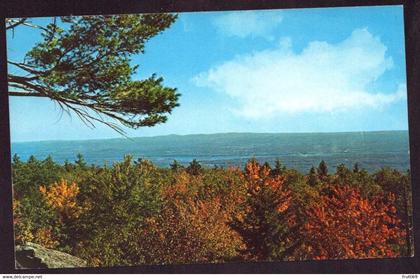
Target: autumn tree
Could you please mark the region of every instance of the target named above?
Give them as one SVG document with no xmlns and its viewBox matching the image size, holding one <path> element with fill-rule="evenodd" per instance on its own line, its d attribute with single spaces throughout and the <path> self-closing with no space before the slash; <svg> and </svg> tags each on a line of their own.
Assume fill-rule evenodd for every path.
<svg viewBox="0 0 420 279">
<path fill-rule="evenodd" d="M 143 231 L 137 239 L 137 247 L 142 247 L 144 262 L 155 264 L 168 264 L 224 262 L 236 257 L 243 244 L 241 236 L 228 225 L 236 209 L 238 198 L 233 190 L 222 195 L 202 194 L 200 190 L 204 189 L 204 181 L 195 175 L 190 175 L 185 172 L 175 174 L 175 183 L 164 189 L 163 194 L 165 203 L 159 216 L 147 220 L 147 225 Z"/>
<path fill-rule="evenodd" d="M 49 233 L 58 235 L 60 228 L 55 225 L 59 222 L 57 214 L 48 205 L 39 190 L 39 185 L 49 185 L 59 180 L 64 172 L 63 167 L 54 162 L 52 158 L 49 156 L 43 160 L 39 160 L 32 156 L 24 163 L 17 155 L 13 157 L 12 166 L 12 178 L 13 184 L 14 206 L 15 230 L 15 238 L 19 244 L 29 241 L 34 241 L 51 247 L 50 242 L 34 238 L 38 236 L 45 236 Z"/>
<path fill-rule="evenodd" d="M 7 60 L 10 70 L 8 75 L 9 95 L 18 96 L 47 97 L 54 101 L 65 111 L 72 112 L 88 125 L 93 127 L 98 121 L 120 132 L 124 132 L 116 123 L 132 128 L 155 125 L 167 121 L 167 116 L 178 103 L 179 94 L 175 88 L 164 87 L 163 78 L 153 75 L 143 80 L 133 80 L 138 67 L 130 64 L 132 55 L 144 53 L 146 42 L 166 29 L 175 21 L 177 15 L 167 14 L 142 14 L 140 15 L 94 16 L 76 16 L 54 17 L 49 24 L 41 25 L 27 18 L 6 19 L 6 29 L 17 34 L 19 28 L 30 28 L 41 31 L 42 39 L 25 56 L 22 61 Z"/>
<path fill-rule="evenodd" d="M 401 221 L 396 215 L 395 200 L 395 196 L 391 194 L 387 195 L 380 195 L 364 199 L 359 190 L 346 186 L 337 186 L 332 188 L 330 194 L 322 196 L 320 203 L 307 210 L 307 221 L 303 229 L 303 233 L 301 237 L 304 239 L 304 244 L 299 250 L 299 259 L 338 259 L 395 257 L 400 255 L 398 248 L 399 245 L 405 245 L 405 232 L 401 227 Z"/>
<path fill-rule="evenodd" d="M 58 182 L 55 182 L 47 188 L 46 186 L 42 185 L 39 188 L 39 190 L 45 199 L 48 205 L 56 211 L 61 221 L 64 222 L 67 220 L 79 217 L 84 208 L 77 204 L 77 196 L 80 190 L 78 186 L 74 183 L 69 184 L 66 180 L 62 179 Z"/>
<path fill-rule="evenodd" d="M 412 246 L 413 244 L 413 217 L 412 194 L 412 190 L 410 178 L 410 173 L 399 172 L 398 170 L 389 168 L 382 168 L 374 174 L 374 180 L 384 191 L 389 192 L 394 194 L 396 198 L 395 205 L 397 209 L 397 213 L 399 217 L 403 222 L 405 226 L 407 233 L 406 237 L 409 244 L 409 249 L 407 252 L 408 256 L 412 254 L 414 250 Z"/>
<path fill-rule="evenodd" d="M 60 249 L 66 252 L 70 252 L 74 243 L 73 236 L 75 223 L 80 216 L 87 208 L 80 204 L 78 200 L 78 196 L 80 189 L 78 185 L 74 182 L 70 183 L 64 179 L 60 179 L 60 181 L 55 182 L 47 186 L 42 185 L 39 187 L 39 191 L 42 195 L 46 204 L 55 214 L 57 221 L 53 223 L 52 228 L 45 227 L 37 231 L 35 238 L 39 244 L 50 247 L 55 247 L 59 246 Z"/>
<path fill-rule="evenodd" d="M 232 228 L 240 234 L 246 246 L 242 252 L 246 260 L 264 261 L 277 260 L 283 260 L 287 258 L 297 246 L 298 242 L 293 242 L 291 236 L 298 227 L 296 221 L 296 217 L 293 212 L 291 207 L 292 199 L 291 192 L 283 187 L 284 177 L 280 176 L 270 177 L 270 169 L 260 166 L 256 160 L 250 160 L 246 166 L 245 177 L 246 181 L 245 186 L 247 190 L 247 198 L 244 204 L 243 214 L 236 217 L 231 224 Z"/>
</svg>

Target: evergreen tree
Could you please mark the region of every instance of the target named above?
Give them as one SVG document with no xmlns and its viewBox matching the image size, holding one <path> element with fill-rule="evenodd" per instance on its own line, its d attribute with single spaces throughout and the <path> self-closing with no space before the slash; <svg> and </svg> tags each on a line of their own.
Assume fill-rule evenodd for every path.
<svg viewBox="0 0 420 279">
<path fill-rule="evenodd" d="M 308 184 L 313 187 L 320 183 L 320 182 L 316 168 L 312 166 L 309 172 L 308 177 Z"/>
<path fill-rule="evenodd" d="M 30 165 L 34 165 L 38 163 L 38 161 L 34 155 L 30 155 L 30 157 L 29 157 L 27 162 L 29 166 Z"/>
<path fill-rule="evenodd" d="M 354 173 L 359 173 L 360 169 L 359 167 L 359 163 L 356 162 L 354 165 L 353 170 Z"/>
<path fill-rule="evenodd" d="M 16 178 L 17 180 L 17 174 L 22 168 L 23 162 L 21 161 L 19 156 L 15 153 L 12 159 L 12 181 L 14 185 Z"/>
<path fill-rule="evenodd" d="M 271 170 L 271 167 L 269 163 L 267 162 L 265 162 L 262 167 L 267 169 L 270 170 Z"/>
<path fill-rule="evenodd" d="M 176 88 L 164 87 L 163 78 L 153 75 L 143 80 L 133 80 L 139 65 L 131 65 L 131 56 L 145 52 L 145 43 L 171 26 L 177 16 L 170 14 L 152 14 L 101 16 L 76 16 L 54 17 L 49 24 L 32 24 L 28 18 L 6 19 L 6 31 L 11 32 L 20 27 L 32 28 L 41 35 L 41 40 L 27 53 L 22 61 L 7 60 L 8 66 L 12 68 L 8 75 L 9 95 L 17 96 L 45 97 L 57 102 L 62 110 L 75 113 L 87 126 L 94 127 L 97 122 L 102 123 L 123 134 L 123 131 L 116 123 L 132 128 L 138 128 L 142 126 L 152 126 L 167 121 L 167 116 L 178 103 L 179 95 Z"/>
<path fill-rule="evenodd" d="M 49 155 L 42 161 L 42 165 L 47 169 L 52 169 L 56 164 L 53 159 L 51 155 Z"/>
<path fill-rule="evenodd" d="M 170 169 L 174 171 L 177 171 L 183 168 L 183 166 L 176 160 L 174 160 L 170 165 Z"/>
<path fill-rule="evenodd" d="M 322 160 L 319 165 L 317 170 L 319 175 L 321 179 L 326 178 L 328 175 L 328 168 L 326 162 L 323 160 Z"/>
<path fill-rule="evenodd" d="M 341 164 L 337 166 L 336 170 L 336 174 L 338 179 L 338 183 L 342 185 L 344 184 L 351 185 L 353 182 L 353 175 L 351 171 L 343 164 Z"/>
<path fill-rule="evenodd" d="M 84 212 L 80 217 L 74 220 L 72 238 L 75 243 L 82 243 L 78 250 L 80 258 L 89 255 L 97 255 L 89 259 L 99 258 L 103 266 L 132 265 L 142 263 L 143 252 L 138 250 L 136 246 L 137 241 L 141 241 L 144 236 L 134 233 L 141 229 L 152 216 L 156 216 L 162 207 L 161 190 L 165 181 L 157 171 L 154 165 L 145 159 L 134 164 L 131 156 L 125 156 L 123 162 L 116 162 L 110 167 L 101 168 L 93 175 L 88 175 L 81 180 L 80 185 L 87 185 L 81 188 L 78 197 L 79 204 L 94 204 L 88 211 Z"/>
<path fill-rule="evenodd" d="M 13 156 L 12 161 L 13 164 L 16 165 L 20 165 L 22 163 L 19 156 L 15 153 Z"/>
<path fill-rule="evenodd" d="M 292 254 L 294 250 L 298 247 L 299 243 L 292 240 L 291 235 L 297 231 L 298 227 L 295 214 L 292 209 L 292 197 L 289 191 L 284 189 L 284 178 L 279 176 L 275 177 L 270 177 L 268 169 L 261 167 L 254 159 L 247 163 L 245 176 L 247 183 L 247 199 L 244 205 L 244 216 L 235 217 L 230 226 L 241 235 L 245 243 L 246 248 L 242 252 L 245 259 L 262 261 L 273 260 L 283 260 Z"/>
<path fill-rule="evenodd" d="M 74 168 L 72 164 L 66 159 L 64 162 L 64 167 L 67 172 L 69 172 L 73 170 Z"/>
<path fill-rule="evenodd" d="M 282 165 L 281 161 L 278 159 L 276 159 L 275 162 L 275 167 L 271 170 L 270 175 L 272 176 L 283 175 L 286 170 L 286 167 Z"/>
<path fill-rule="evenodd" d="M 75 162 L 76 166 L 82 169 L 85 169 L 87 166 L 87 164 L 85 160 L 83 155 L 80 153 L 78 153 L 76 157 L 77 157 L 76 161 Z"/>
<path fill-rule="evenodd" d="M 193 160 L 189 165 L 186 170 L 190 175 L 199 175 L 201 171 L 202 167 L 200 163 L 195 159 L 193 159 Z"/>
</svg>

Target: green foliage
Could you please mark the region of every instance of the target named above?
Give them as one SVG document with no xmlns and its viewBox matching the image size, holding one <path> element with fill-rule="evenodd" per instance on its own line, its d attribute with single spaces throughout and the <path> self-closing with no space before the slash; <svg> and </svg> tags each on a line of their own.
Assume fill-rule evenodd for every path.
<svg viewBox="0 0 420 279">
<path fill-rule="evenodd" d="M 15 154 L 12 164 L 12 176 L 13 186 L 15 194 L 18 199 L 25 197 L 30 197 L 38 195 L 38 187 L 42 184 L 50 184 L 54 182 L 59 180 L 63 175 L 63 168 L 52 160 L 52 157 L 50 156 L 43 160 L 37 160 L 33 155 L 28 159 L 27 163 L 23 163 Z"/>
<path fill-rule="evenodd" d="M 43 184 L 49 184 L 60 179 L 63 175 L 63 168 L 54 162 L 50 156 L 43 160 L 38 160 L 33 156 L 31 156 L 26 163 L 21 161 L 17 155 L 13 156 L 12 169 L 12 177 L 14 194 L 17 199 L 22 200 L 26 199 L 30 202 L 38 203 L 41 197 L 38 190 L 39 186 Z"/>
<path fill-rule="evenodd" d="M 275 166 L 272 170 L 271 168 L 270 175 L 273 176 L 282 175 L 286 170 L 287 169 L 286 166 L 282 165 L 281 161 L 278 159 L 276 159 L 275 162 Z"/>
<path fill-rule="evenodd" d="M 16 235 L 31 235 L 33 238 L 40 229 L 49 229 L 59 236 L 61 227 L 58 221 L 58 217 L 45 203 L 39 191 L 39 186 L 45 184 L 49 184 L 59 180 L 64 174 L 62 167 L 54 162 L 50 156 L 43 160 L 38 160 L 32 155 L 27 162 L 21 161 L 17 155 L 14 154 L 12 164 L 12 175 L 14 198 L 18 201 L 15 213 L 15 218 L 22 220 L 16 227 Z M 31 237 L 16 237 L 18 243 L 22 239 L 26 239 L 28 242 Z"/>
<path fill-rule="evenodd" d="M 345 185 L 353 187 L 358 189 L 361 193 L 363 197 L 369 197 L 377 195 L 383 192 L 384 189 L 376 182 L 373 176 L 369 174 L 365 169 L 361 169 L 357 166 L 354 167 L 353 171 L 349 170 L 344 164 L 340 164 L 337 168 L 335 175 L 331 178 L 331 183 L 337 185 Z"/>
<path fill-rule="evenodd" d="M 170 169 L 174 171 L 177 171 L 183 169 L 183 166 L 176 160 L 174 160 L 173 163 L 170 164 Z"/>
<path fill-rule="evenodd" d="M 402 173 L 397 170 L 389 168 L 383 168 L 374 174 L 374 180 L 384 191 L 389 192 L 395 194 L 396 198 L 396 206 L 399 217 L 403 219 L 406 224 L 409 223 L 412 215 L 412 189 L 410 181 L 410 177 L 409 173 Z"/>
<path fill-rule="evenodd" d="M 74 225 L 74 240 L 81 243 L 79 254 L 96 253 L 104 255 L 100 258 L 101 264 L 106 266 L 118 264 L 136 264 L 132 262 L 125 262 L 126 258 L 120 257 L 128 246 L 133 233 L 140 228 L 145 220 L 159 213 L 162 205 L 160 190 L 166 181 L 151 163 L 145 160 L 133 164 L 131 156 L 126 156 L 123 162 L 115 164 L 111 167 L 105 167 L 85 177 L 80 183 L 80 191 L 79 200 L 88 210 L 82 214 Z M 101 248 L 104 241 L 108 242 L 107 253 Z"/>
<path fill-rule="evenodd" d="M 247 163 L 245 176 L 247 184 L 247 198 L 244 204 L 244 215 L 236 217 L 231 223 L 231 227 L 240 234 L 244 241 L 246 247 L 242 253 L 244 258 L 248 260 L 268 261 L 275 260 L 283 260 L 292 253 L 293 249 L 296 247 L 289 237 L 290 233 L 297 228 L 295 217 L 291 209 L 291 198 L 290 191 L 285 191 L 283 183 L 285 178 L 278 176 L 273 178 L 269 176 L 270 170 L 265 166 L 261 167 L 254 159 Z"/>
<path fill-rule="evenodd" d="M 80 168 L 82 169 L 86 169 L 87 165 L 87 164 L 82 154 L 78 153 L 77 156 L 77 160 L 75 161 L 75 165 Z"/>
<path fill-rule="evenodd" d="M 48 207 L 42 199 L 41 197 L 25 197 L 18 200 L 18 204 L 14 212 L 14 218 L 19 221 L 15 226 L 15 230 L 16 240 L 17 244 L 22 244 L 27 241 L 34 241 L 37 232 L 43 229 L 48 229 L 52 231 L 58 238 L 61 234 L 61 226 L 59 222 L 59 219 L 55 212 Z"/>
<path fill-rule="evenodd" d="M 199 197 L 203 200 L 221 197 L 222 205 L 227 206 L 228 204 L 234 202 L 229 198 L 233 196 L 237 198 L 245 195 L 246 191 L 243 186 L 245 182 L 240 171 L 236 169 L 227 170 L 223 169 L 207 169 L 202 172 L 200 184 L 202 184 L 198 187 L 198 193 Z"/>
<path fill-rule="evenodd" d="M 66 162 L 62 165 L 55 163 L 50 156 L 41 161 L 32 156 L 25 163 L 15 154 L 13 161 L 15 231 L 17 244 L 32 241 L 73 254 L 87 260 L 90 266 L 119 266 L 124 265 L 226 262 L 239 260 L 258 261 L 310 259 L 326 257 L 321 252 L 329 242 L 309 243 L 309 237 L 303 237 L 305 232 L 312 236 L 314 232 L 308 231 L 308 222 L 317 223 L 316 216 L 325 217 L 322 211 L 316 211 L 322 199 L 329 199 L 333 203 L 334 190 L 358 193 L 363 208 L 375 207 L 365 202 L 372 200 L 380 201 L 391 194 L 397 199 L 382 200 L 390 205 L 389 211 L 398 217 L 394 221 L 403 227 L 394 228 L 407 237 L 394 247 L 383 246 L 399 255 L 410 255 L 411 233 L 411 191 L 409 174 L 386 168 L 372 174 L 363 169 L 352 171 L 343 165 L 338 166 L 336 172 L 320 179 L 317 168 L 313 168 L 305 175 L 293 169 L 287 169 L 278 162 L 272 170 L 267 163 L 261 166 L 255 159 L 249 161 L 245 169 L 231 168 L 204 168 L 194 159 L 187 168 L 183 168 L 175 161 L 170 168 L 158 168 L 148 161 L 141 159 L 134 161 L 127 155 L 122 162 L 101 166 L 87 165 L 82 155 L 78 155 L 74 163 Z M 345 197 L 341 202 L 349 208 L 354 208 Z M 347 220 L 347 210 L 343 210 L 342 220 Z M 335 209 L 328 208 L 333 221 Z M 320 234 L 321 239 L 329 239 L 328 235 Z M 354 234 L 347 232 L 341 232 L 345 236 Z M 315 246 L 320 250 L 307 250 Z M 353 252 L 351 246 L 348 251 L 350 256 Z M 354 236 L 363 238 L 362 234 Z M 374 222 L 382 222 L 380 218 Z"/>
<path fill-rule="evenodd" d="M 150 126 L 167 121 L 167 116 L 178 103 L 179 94 L 175 88 L 165 87 L 163 83 L 163 78 L 153 75 L 143 80 L 133 80 L 132 78 L 138 67 L 130 64 L 132 55 L 144 53 L 146 42 L 166 29 L 175 21 L 177 15 L 167 14 L 142 14 L 140 15 L 94 16 L 86 17 L 74 16 L 55 18 L 52 23 L 42 27 L 42 41 L 36 44 L 26 55 L 23 63 L 9 61 L 10 64 L 27 72 L 28 76 L 21 76 L 9 75 L 9 85 L 13 88 L 23 90 L 37 96 L 48 97 L 55 101 L 65 110 L 74 112 L 78 116 L 88 125 L 94 126 L 94 122 L 101 122 L 121 132 L 120 128 L 108 119 L 115 120 L 128 127 L 135 128 L 143 126 Z M 103 114 L 107 119 L 99 117 L 94 113 Z"/>
</svg>

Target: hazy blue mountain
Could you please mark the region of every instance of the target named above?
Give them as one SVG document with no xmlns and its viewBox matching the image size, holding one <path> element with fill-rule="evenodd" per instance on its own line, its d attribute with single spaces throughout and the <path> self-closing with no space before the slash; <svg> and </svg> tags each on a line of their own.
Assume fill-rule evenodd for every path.
<svg viewBox="0 0 420 279">
<path fill-rule="evenodd" d="M 243 166 L 248 159 L 254 157 L 263 162 L 273 163 L 277 158 L 289 167 L 303 171 L 307 171 L 312 165 L 317 166 L 321 160 L 325 160 L 331 169 L 342 163 L 352 166 L 356 161 L 363 167 L 371 171 L 387 166 L 401 170 L 409 169 L 409 147 L 407 131 L 385 131 L 381 132 L 314 133 L 234 133 L 183 135 L 173 135 L 127 139 L 86 140 L 82 141 L 49 141 L 12 143 L 12 154 L 16 153 L 25 161 L 31 154 L 41 160 L 50 154 L 57 162 L 71 161 L 75 160 L 77 153 L 83 154 L 87 162 L 102 165 L 105 161 L 109 163 L 122 159 L 124 154 L 132 154 L 135 159 L 140 158 L 148 159 L 160 166 L 167 167 L 174 159 L 185 165 L 194 159 L 205 165 L 211 166 L 216 165 L 222 166 L 237 165 Z"/>
</svg>

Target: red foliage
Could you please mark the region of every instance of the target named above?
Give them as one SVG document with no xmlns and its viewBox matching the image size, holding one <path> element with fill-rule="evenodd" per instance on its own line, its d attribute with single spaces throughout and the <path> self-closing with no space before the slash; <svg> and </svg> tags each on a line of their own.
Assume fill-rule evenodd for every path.
<svg viewBox="0 0 420 279">
<path fill-rule="evenodd" d="M 401 255 L 397 247 L 404 244 L 405 231 L 402 229 L 401 222 L 396 215 L 396 209 L 394 205 L 395 198 L 393 194 L 383 195 L 379 195 L 372 198 L 363 198 L 359 190 L 345 186 L 331 188 L 331 192 L 327 195 L 322 196 L 319 204 L 307 210 L 307 221 L 303 228 L 302 236 L 304 240 L 304 244 L 300 250 L 301 256 L 310 259 L 333 259 L 366 258 L 395 257 Z"/>
</svg>

